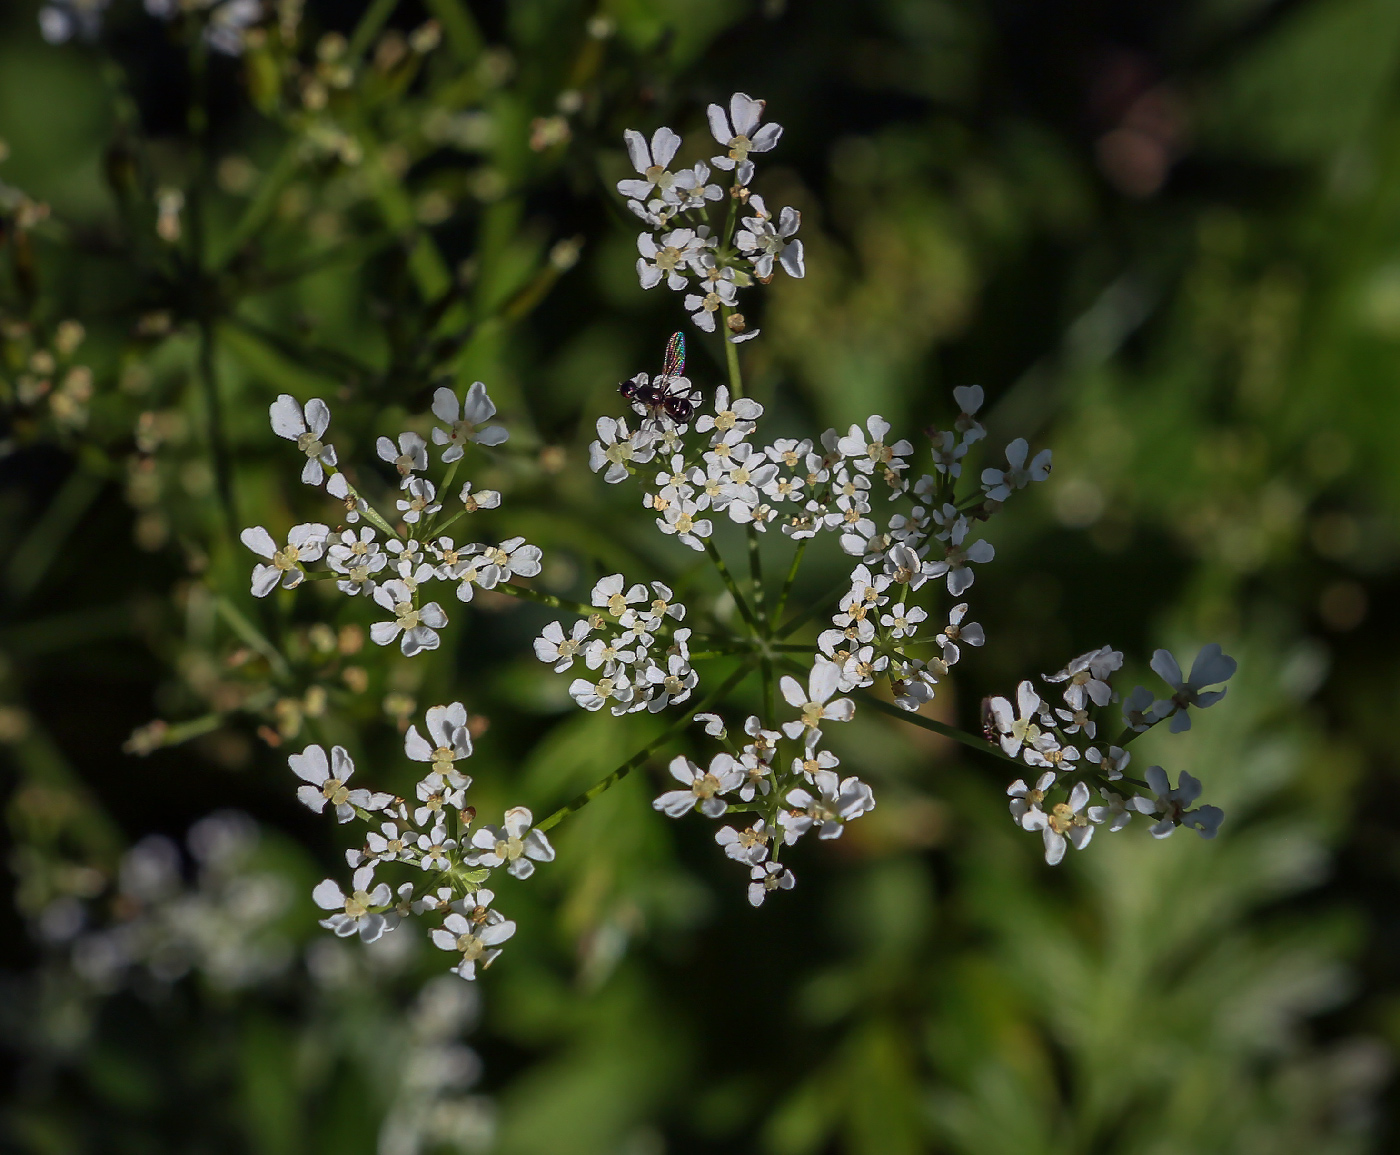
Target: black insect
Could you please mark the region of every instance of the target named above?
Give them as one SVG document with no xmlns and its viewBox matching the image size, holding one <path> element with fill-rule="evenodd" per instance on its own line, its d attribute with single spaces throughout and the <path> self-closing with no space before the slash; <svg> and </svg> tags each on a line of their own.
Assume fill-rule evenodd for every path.
<svg viewBox="0 0 1400 1155">
<path fill-rule="evenodd" d="M 659 423 L 663 416 L 680 425 L 689 424 L 701 397 L 700 390 L 692 388 L 684 373 L 686 355 L 684 335 L 677 331 L 668 342 L 661 372 L 653 380 L 642 374 L 619 385 L 620 394 L 633 405 L 635 410 L 653 423 Z"/>
</svg>

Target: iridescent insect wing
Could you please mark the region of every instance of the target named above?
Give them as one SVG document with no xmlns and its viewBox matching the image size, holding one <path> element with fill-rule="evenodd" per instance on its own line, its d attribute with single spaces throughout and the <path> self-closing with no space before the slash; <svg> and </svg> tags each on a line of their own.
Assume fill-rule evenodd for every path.
<svg viewBox="0 0 1400 1155">
<path fill-rule="evenodd" d="M 684 375 L 686 357 L 684 333 L 676 331 L 669 340 L 666 348 L 661 376 L 665 379 L 672 379 Z"/>
</svg>

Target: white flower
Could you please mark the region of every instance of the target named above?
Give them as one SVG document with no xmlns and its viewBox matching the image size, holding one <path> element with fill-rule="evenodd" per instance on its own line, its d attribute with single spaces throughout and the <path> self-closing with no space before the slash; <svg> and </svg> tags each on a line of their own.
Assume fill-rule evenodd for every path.
<svg viewBox="0 0 1400 1155">
<path fill-rule="evenodd" d="M 1131 761 L 1131 753 L 1118 746 L 1110 746 L 1108 751 L 1104 752 L 1095 747 L 1089 747 L 1085 753 L 1086 760 L 1095 764 L 1107 780 L 1122 779 L 1124 770 Z"/>
<path fill-rule="evenodd" d="M 791 871 L 779 863 L 770 861 L 760 865 L 754 865 L 751 870 L 751 881 L 748 890 L 749 903 L 755 907 L 761 906 L 768 894 L 777 889 L 791 890 L 795 885 L 795 877 Z"/>
<path fill-rule="evenodd" d="M 703 712 L 694 715 L 692 720 L 703 724 L 706 735 L 723 741 L 727 736 L 727 731 L 723 720 L 719 714 Z"/>
<path fill-rule="evenodd" d="M 819 732 L 813 732 L 807 739 L 803 757 L 796 757 L 792 760 L 791 767 L 793 774 L 803 774 L 809 782 L 815 782 L 817 772 L 834 770 L 840 763 L 839 758 L 829 750 L 816 750 L 816 743 L 820 737 Z"/>
<path fill-rule="evenodd" d="M 724 199 L 724 191 L 718 184 L 708 183 L 711 170 L 704 162 L 697 162 L 692 168 L 677 170 L 671 188 L 662 193 L 663 202 L 674 205 L 681 211 L 704 210 L 706 203 Z"/>
<path fill-rule="evenodd" d="M 315 812 L 320 814 L 328 803 L 334 807 L 337 819 L 342 823 L 348 822 L 355 817 L 355 807 L 370 809 L 376 800 L 367 789 L 349 789 L 346 784 L 354 773 L 354 764 L 347 751 L 341 746 L 333 746 L 329 760 L 323 747 L 312 744 L 299 753 L 288 756 L 288 765 L 307 785 L 298 786 L 297 798 Z"/>
<path fill-rule="evenodd" d="M 1123 702 L 1122 713 L 1124 724 L 1138 733 L 1144 731 L 1171 712 L 1172 706 L 1170 702 L 1154 701 L 1154 696 L 1150 690 L 1143 686 L 1137 686 Z"/>
<path fill-rule="evenodd" d="M 1169 778 L 1160 766 L 1149 766 L 1143 775 L 1154 796 L 1150 799 L 1139 794 L 1129 801 L 1128 805 L 1143 815 L 1162 815 L 1160 819 L 1149 828 L 1150 833 L 1158 839 L 1170 836 L 1178 825 L 1196 828 L 1203 839 L 1214 838 L 1225 815 L 1219 808 L 1209 805 L 1190 810 L 1186 809 L 1201 795 L 1201 783 L 1187 772 L 1181 771 L 1178 788 L 1171 788 Z"/>
<path fill-rule="evenodd" d="M 1150 665 L 1175 691 L 1169 701 L 1154 703 L 1154 711 L 1161 717 L 1172 714 L 1170 729 L 1173 733 L 1190 730 L 1191 724 L 1188 707 L 1206 708 L 1213 705 L 1225 696 L 1227 690 L 1206 691 L 1203 687 L 1224 683 L 1232 677 L 1238 667 L 1234 658 L 1224 655 L 1219 644 L 1211 643 L 1202 647 L 1193 663 L 1190 676 L 1183 679 L 1179 665 L 1170 652 L 1164 649 L 1156 649 Z"/>
<path fill-rule="evenodd" d="M 912 638 L 917 632 L 919 624 L 926 620 L 928 616 L 927 611 L 916 606 L 906 608 L 905 603 L 901 602 L 894 606 L 891 612 L 881 615 L 880 624 L 891 630 L 891 637 L 895 639 Z"/>
<path fill-rule="evenodd" d="M 413 831 L 402 827 L 396 822 L 389 821 L 382 824 L 379 832 L 369 831 L 366 836 L 367 849 L 363 852 L 347 851 L 347 859 L 354 853 L 360 861 L 352 862 L 353 867 L 365 861 L 413 861 L 416 856 L 413 845 Z"/>
<path fill-rule="evenodd" d="M 437 630 L 445 626 L 448 619 L 438 603 L 432 602 L 417 609 L 413 605 L 414 592 L 404 580 L 393 579 L 377 587 L 373 595 L 375 602 L 394 615 L 394 620 L 387 622 L 377 622 L 371 625 L 371 638 L 377 645 L 389 645 L 402 631 L 401 652 L 406 656 L 413 656 L 423 651 L 439 648 L 440 640 Z"/>
<path fill-rule="evenodd" d="M 936 637 L 943 652 L 943 661 L 950 666 L 960 660 L 961 652 L 958 642 L 974 646 L 982 646 L 985 641 L 984 631 L 978 623 L 962 624 L 968 609 L 968 603 L 960 603 L 952 608 L 949 614 L 947 627 Z"/>
<path fill-rule="evenodd" d="M 677 653 L 667 657 L 665 666 L 653 664 L 647 668 L 645 675 L 650 696 L 645 708 L 654 713 L 663 709 L 669 704 L 679 704 L 687 701 L 699 677 L 685 658 Z"/>
<path fill-rule="evenodd" d="M 387 927 L 384 913 L 374 912 L 369 908 L 389 905 L 393 894 L 389 886 L 382 882 L 370 889 L 373 878 L 373 865 L 366 865 L 355 871 L 350 895 L 346 896 L 332 879 L 325 879 L 314 888 L 312 896 L 316 904 L 324 910 L 337 912 L 320 921 L 320 926 L 333 930 L 338 937 L 347 937 L 358 932 L 364 942 L 371 943 L 379 939 Z"/>
<path fill-rule="evenodd" d="M 1027 440 L 1018 437 L 1006 447 L 1006 455 L 1009 467 L 1006 471 L 993 468 L 985 469 L 982 474 L 982 485 L 988 498 L 995 501 L 1005 501 L 1013 491 L 1023 488 L 1032 482 L 1045 480 L 1051 474 L 1052 454 L 1050 449 L 1042 450 L 1027 466 L 1026 461 L 1029 450 Z"/>
<path fill-rule="evenodd" d="M 630 128 L 623 133 L 628 154 L 634 168 L 642 179 L 630 178 L 618 182 L 617 189 L 625 197 L 644 202 L 655 193 L 663 195 L 670 191 L 676 177 L 667 170 L 681 143 L 681 137 L 668 127 L 663 126 L 655 129 L 649 146 L 644 135 Z"/>
<path fill-rule="evenodd" d="M 640 233 L 637 239 L 638 258 L 636 268 L 641 288 L 648 289 L 654 287 L 664 279 L 671 290 L 684 290 L 689 283 L 684 273 L 688 270 L 699 274 L 699 257 L 713 241 L 707 238 L 703 229 L 679 228 L 655 238 L 648 232 Z"/>
<path fill-rule="evenodd" d="M 1101 790 L 1101 794 L 1107 804 L 1102 806 L 1090 806 L 1087 812 L 1090 821 L 1099 824 L 1107 823 L 1110 832 L 1116 832 L 1127 826 L 1131 820 L 1133 811 L 1129 803 L 1123 797 L 1112 791 Z"/>
<path fill-rule="evenodd" d="M 591 712 L 599 710 L 610 700 L 614 700 L 621 705 L 613 707 L 614 714 L 624 713 L 626 704 L 632 702 L 634 691 L 629 680 L 623 672 L 616 672 L 601 678 L 595 683 L 583 678 L 574 679 L 569 688 L 569 692 L 579 706 Z"/>
<path fill-rule="evenodd" d="M 796 738 L 803 733 L 818 730 L 823 720 L 848 721 L 854 716 L 855 705 L 848 697 L 829 701 L 837 690 L 841 675 L 840 667 L 822 657 L 817 657 L 810 674 L 808 690 L 804 692 L 800 684 L 790 676 L 783 677 L 779 685 L 784 699 L 801 713 L 798 721 L 784 723 L 782 729 L 789 738 Z"/>
<path fill-rule="evenodd" d="M 678 756 L 670 762 L 669 772 L 685 789 L 667 791 L 653 801 L 654 808 L 674 818 L 680 817 L 698 805 L 707 817 L 717 818 L 725 812 L 726 804 L 719 796 L 737 789 L 744 777 L 741 765 L 729 753 L 719 753 L 713 757 L 708 770 L 703 770 L 695 763 L 683 756 Z"/>
<path fill-rule="evenodd" d="M 764 101 L 753 99 L 743 93 L 734 93 L 730 99 L 728 115 L 723 107 L 717 104 L 710 104 L 707 109 L 707 119 L 714 138 L 727 151 L 724 155 L 711 158 L 711 163 L 723 170 L 730 171 L 747 161 L 751 153 L 763 153 L 775 147 L 782 134 L 782 127 L 774 122 L 760 127 L 760 121 L 765 105 Z"/>
<path fill-rule="evenodd" d="M 446 836 L 445 817 L 447 809 L 462 810 L 465 804 L 465 784 L 471 780 L 459 775 L 447 775 L 431 772 L 416 784 L 415 793 L 419 805 L 413 811 L 414 822 L 422 827 L 432 821 L 435 827 L 432 841 L 419 840 L 419 846 L 426 849 L 431 843 L 443 845 L 450 849 L 456 843 L 444 844 L 440 841 Z M 430 865 L 424 865 L 424 869 L 430 869 Z"/>
<path fill-rule="evenodd" d="M 985 428 L 973 418 L 980 409 L 984 400 L 984 392 L 979 385 L 955 387 L 953 391 L 954 400 L 959 404 L 961 411 L 954 428 L 963 435 L 963 446 L 971 445 L 985 436 Z"/>
<path fill-rule="evenodd" d="M 990 543 L 980 539 L 968 547 L 962 545 L 968 530 L 966 523 L 962 522 L 954 528 L 944 559 L 925 566 L 924 573 L 930 577 L 936 577 L 946 572 L 948 592 L 955 597 L 959 596 L 974 584 L 974 574 L 967 566 L 971 563 L 985 564 L 995 558 L 994 548 Z"/>
<path fill-rule="evenodd" d="M 870 473 L 878 466 L 893 470 L 903 470 L 907 465 L 901 458 L 913 452 L 913 446 L 909 441 L 901 439 L 892 445 L 885 445 L 884 438 L 892 426 L 880 415 L 872 415 L 867 421 L 868 438 L 858 425 L 853 424 L 846 435 L 837 441 L 837 448 L 843 456 L 854 460 L 855 467 L 863 473 Z"/>
<path fill-rule="evenodd" d="M 1042 831 L 1047 865 L 1057 865 L 1063 858 L 1067 843 L 1072 843 L 1076 849 L 1083 849 L 1091 840 L 1095 827 L 1083 813 L 1090 796 L 1088 788 L 1083 782 L 1078 782 L 1072 787 L 1068 801 L 1055 804 L 1048 813 L 1039 809 L 1028 812 L 1023 824 L 1027 830 L 1038 829 Z"/>
<path fill-rule="evenodd" d="M 328 564 L 333 571 L 346 575 L 335 584 L 343 592 L 354 596 L 365 590 L 372 592 L 376 584 L 371 576 L 385 569 L 388 560 L 375 541 L 375 530 L 364 526 L 357 535 L 352 529 L 343 531 L 327 551 Z"/>
<path fill-rule="evenodd" d="M 540 661 L 554 664 L 554 672 L 562 672 L 572 667 L 581 646 L 593 629 L 586 619 L 580 619 L 573 624 L 569 635 L 565 635 L 561 623 L 557 621 L 549 623 L 534 641 L 534 651 Z"/>
<path fill-rule="evenodd" d="M 1023 745 L 1031 745 L 1040 734 L 1040 728 L 1036 723 L 1042 704 L 1030 681 L 1022 681 L 1017 688 L 1017 706 L 1019 710 L 1019 717 L 1013 714 L 1011 703 L 1003 697 L 993 697 L 988 704 L 1000 737 L 1000 745 L 1007 755 L 1014 758 L 1018 755 Z"/>
<path fill-rule="evenodd" d="M 696 551 L 703 551 L 705 547 L 702 539 L 710 537 L 713 531 L 712 522 L 708 519 L 695 517 L 701 511 L 696 503 L 687 499 L 677 499 L 665 509 L 664 516 L 655 519 L 658 527 L 664 534 L 677 536 L 680 541 Z"/>
<path fill-rule="evenodd" d="M 455 788 L 465 788 L 471 780 L 455 771 L 456 760 L 472 756 L 473 748 L 466 709 L 460 701 L 448 705 L 431 706 L 426 713 L 426 738 L 419 733 L 415 725 L 410 726 L 405 738 L 405 754 L 411 760 L 431 763 L 431 772 L 442 777 L 445 782 Z"/>
<path fill-rule="evenodd" d="M 534 862 L 549 862 L 554 860 L 555 852 L 543 833 L 531 828 L 533 820 L 531 811 L 523 807 L 516 807 L 505 811 L 502 827 L 485 825 L 478 829 L 471 839 L 471 845 L 478 850 L 471 858 L 473 863 L 492 868 L 507 865 L 508 874 L 520 879 L 528 878 L 535 870 Z"/>
<path fill-rule="evenodd" d="M 818 769 L 813 776 L 815 793 L 801 787 L 791 790 L 784 799 L 789 809 L 781 811 L 778 817 L 779 824 L 784 828 L 786 842 L 792 844 L 809 829 L 816 828 L 822 840 L 841 836 L 844 823 L 858 817 L 874 808 L 875 802 L 870 787 L 853 776 L 840 781 L 833 770 Z"/>
<path fill-rule="evenodd" d="M 481 549 L 481 561 L 477 562 L 478 575 L 475 580 L 483 589 L 490 589 L 503 582 L 509 582 L 513 576 L 536 577 L 541 571 L 542 552 L 539 547 L 525 543 L 524 537 L 514 537 L 502 542 L 499 546 L 486 546 Z"/>
<path fill-rule="evenodd" d="M 287 545 L 279 549 L 268 531 L 262 526 L 246 528 L 240 535 L 240 541 L 255 554 L 269 559 L 270 563 L 257 564 L 252 571 L 251 592 L 258 597 L 266 597 L 280 582 L 283 588 L 293 588 L 300 584 L 304 576 L 303 563 L 317 560 L 323 555 L 330 529 L 321 523 L 304 523 L 292 527 L 288 532 Z"/>
<path fill-rule="evenodd" d="M 1039 823 L 1041 819 L 1029 819 L 1030 814 L 1041 813 L 1040 808 L 1045 796 L 1056 780 L 1056 773 L 1052 770 L 1046 770 L 1037 780 L 1033 787 L 1027 785 L 1024 780 L 1018 779 L 1007 788 L 1007 794 L 1010 799 L 1009 809 L 1014 821 L 1025 829 L 1032 829 L 1028 822 Z"/>
<path fill-rule="evenodd" d="M 421 471 L 427 468 L 428 460 L 426 442 L 419 434 L 412 432 L 404 432 L 399 435 L 397 445 L 387 437 L 380 437 L 376 444 L 377 453 L 381 459 L 394 465 L 402 478 L 406 479 L 415 471 Z"/>
<path fill-rule="evenodd" d="M 598 439 L 589 445 L 589 467 L 595 473 L 607 466 L 604 481 L 614 485 L 629 476 L 629 464 L 649 462 L 655 455 L 654 434 L 644 429 L 630 435 L 624 418 L 599 417 L 596 425 Z"/>
<path fill-rule="evenodd" d="M 338 472 L 329 479 L 326 489 L 329 495 L 342 501 L 345 509 L 345 518 L 348 523 L 356 524 L 368 507 L 366 500 L 353 491 L 344 474 Z"/>
<path fill-rule="evenodd" d="M 932 435 L 931 456 L 936 470 L 955 479 L 961 477 L 962 459 L 966 454 L 968 449 L 967 442 L 955 442 L 955 435 L 950 431 L 941 431 Z M 915 488 L 916 495 L 923 497 L 933 491 L 933 479 L 926 476 L 927 480 L 923 479 Z"/>
<path fill-rule="evenodd" d="M 706 293 L 691 293 L 684 298 L 683 307 L 691 314 L 691 318 L 700 329 L 706 332 L 714 332 L 716 327 L 715 314 L 723 307 L 733 307 L 736 303 L 736 290 L 732 278 L 732 270 L 726 268 L 721 272 L 728 275 L 712 280 Z"/>
<path fill-rule="evenodd" d="M 337 459 L 334 447 L 321 441 L 330 421 L 330 411 L 325 402 L 318 398 L 308 401 L 304 409 L 291 395 L 281 394 L 269 409 L 272 430 L 279 436 L 295 442 L 307 459 L 300 478 L 307 484 L 320 485 L 325 475 L 324 466 L 336 466 Z"/>
<path fill-rule="evenodd" d="M 404 521 L 411 525 L 418 523 L 425 515 L 430 516 L 437 513 L 441 508 L 441 504 L 435 501 L 436 491 L 434 486 L 428 479 L 413 477 L 408 480 L 404 487 L 407 498 L 396 500 L 396 506 Z"/>
<path fill-rule="evenodd" d="M 755 866 L 763 862 L 768 856 L 770 835 L 764 820 L 760 818 L 755 821 L 753 825 L 741 831 L 729 826 L 722 827 L 715 835 L 715 841 L 721 846 L 728 857 L 751 866 Z"/>
<path fill-rule="evenodd" d="M 459 499 L 464 505 L 467 512 L 471 513 L 483 509 L 498 508 L 501 503 L 501 495 L 498 491 L 490 490 L 482 490 L 472 493 L 472 482 L 466 482 L 459 494 Z"/>
<path fill-rule="evenodd" d="M 420 865 L 423 870 L 440 872 L 450 869 L 452 865 L 450 852 L 457 847 L 457 841 L 447 836 L 446 826 L 440 823 L 428 833 L 418 837 L 418 847 L 421 853 Z"/>
<path fill-rule="evenodd" d="M 1121 668 L 1123 655 L 1107 645 L 1079 656 L 1054 675 L 1041 675 L 1046 682 L 1055 684 L 1068 682 L 1062 698 L 1073 711 L 1086 708 L 1086 697 L 1098 706 L 1105 706 L 1113 697 L 1108 681 L 1110 674 Z"/>
<path fill-rule="evenodd" d="M 501 952 L 498 946 L 515 934 L 516 924 L 488 906 L 494 896 L 490 890 L 483 889 L 476 892 L 474 899 L 476 905 L 463 914 L 454 912 L 447 915 L 442 928 L 434 928 L 430 933 L 431 941 L 440 949 L 459 952 L 462 957 L 450 971 L 467 980 L 474 980 L 478 963 L 484 970 Z"/>
<path fill-rule="evenodd" d="M 436 389 L 431 410 L 447 427 L 435 427 L 431 436 L 435 444 L 445 446 L 441 460 L 447 464 L 463 457 L 465 444 L 471 442 L 484 446 L 496 446 L 508 440 L 508 431 L 502 426 L 485 424 L 496 412 L 496 408 L 487 394 L 485 384 L 479 381 L 472 384 L 464 401 L 460 403 L 454 391 L 445 387 Z"/>
<path fill-rule="evenodd" d="M 744 227 L 735 234 L 735 245 L 752 260 L 755 275 L 765 282 L 772 277 L 775 259 L 793 278 L 802 278 L 805 274 L 802 242 L 793 238 L 800 226 L 801 214 L 789 206 L 781 210 L 776 226 L 768 213 L 761 197 L 755 194 L 749 198 L 749 206 L 756 215 L 744 218 Z"/>
</svg>

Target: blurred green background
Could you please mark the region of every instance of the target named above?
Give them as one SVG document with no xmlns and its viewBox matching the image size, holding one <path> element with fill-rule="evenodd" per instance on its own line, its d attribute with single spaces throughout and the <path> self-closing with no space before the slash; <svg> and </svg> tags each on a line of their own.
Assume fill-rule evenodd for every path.
<svg viewBox="0 0 1400 1155">
<path fill-rule="evenodd" d="M 291 48 L 292 4 L 267 5 L 262 38 L 240 59 L 188 51 L 191 21 L 161 24 L 128 0 L 114 0 L 96 37 L 45 45 L 34 4 L 7 4 L 0 25 L 0 340 L 6 428 L 0 471 L 0 730 L 9 881 L 0 936 L 1 1145 L 20 1152 L 532 1153 L 1322 1153 L 1395 1150 L 1400 1004 L 1396 607 L 1400 575 L 1400 7 L 1390 0 L 717 2 L 524 0 L 383 5 L 360 72 L 341 77 L 323 34 L 354 35 L 366 5 L 308 1 Z M 319 932 L 308 894 L 346 842 L 295 804 L 286 744 L 341 740 L 391 789 L 402 727 L 427 704 L 459 698 L 489 722 L 472 763 L 479 805 L 552 808 L 623 760 L 656 725 L 574 712 L 527 642 L 549 615 L 485 596 L 443 650 L 415 662 L 353 648 L 356 613 L 307 590 L 255 604 L 231 527 L 327 516 L 266 427 L 266 404 L 282 391 L 331 401 L 342 459 L 365 457 L 445 380 L 486 380 L 514 431 L 510 449 L 479 475 L 508 496 L 490 530 L 524 533 L 547 550 L 546 588 L 576 590 L 595 570 L 685 576 L 691 562 L 584 468 L 595 416 L 617 411 L 616 381 L 652 364 L 681 317 L 677 297 L 636 287 L 633 224 L 611 186 L 626 170 L 621 130 L 671 124 L 700 158 L 704 106 L 741 88 L 787 131 L 756 184 L 769 202 L 802 209 L 808 276 L 750 294 L 764 335 L 743 347 L 748 379 L 780 428 L 812 434 L 878 411 L 907 433 L 950 415 L 953 386 L 984 385 L 993 444 L 1020 435 L 1054 447 L 1056 472 L 990 530 L 998 551 L 969 598 L 990 639 L 938 702 L 974 730 L 979 699 L 1108 642 L 1143 670 L 1152 648 L 1218 640 L 1241 661 L 1227 700 L 1170 745 L 1150 734 L 1139 757 L 1196 773 L 1229 816 L 1218 840 L 1103 837 L 1055 871 L 1008 821 L 998 766 L 867 712 L 836 747 L 875 788 L 880 807 L 835 844 L 798 852 L 799 888 L 755 911 L 701 822 L 668 823 L 649 808 L 655 777 L 639 773 L 558 829 L 559 860 L 500 896 L 522 928 L 496 968 L 470 987 L 409 929 L 368 950 Z M 715 385 L 720 351 L 695 339 L 691 375 Z M 798 594 L 826 589 L 841 561 L 821 555 Z M 412 39 L 432 17 L 442 44 Z"/>
</svg>

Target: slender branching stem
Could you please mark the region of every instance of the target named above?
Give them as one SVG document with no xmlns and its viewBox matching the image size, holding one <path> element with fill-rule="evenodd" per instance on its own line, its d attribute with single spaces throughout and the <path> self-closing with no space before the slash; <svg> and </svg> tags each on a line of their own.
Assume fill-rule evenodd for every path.
<svg viewBox="0 0 1400 1155">
<path fill-rule="evenodd" d="M 536 824 L 536 829 L 542 832 L 548 831 L 569 815 L 579 810 L 623 779 L 634 769 L 641 765 L 657 750 L 683 732 L 694 716 L 716 703 L 733 690 L 753 668 L 753 663 L 749 662 L 740 666 L 716 689 L 693 708 L 681 716 L 669 727 L 615 770 L 578 796 Z"/>
</svg>

